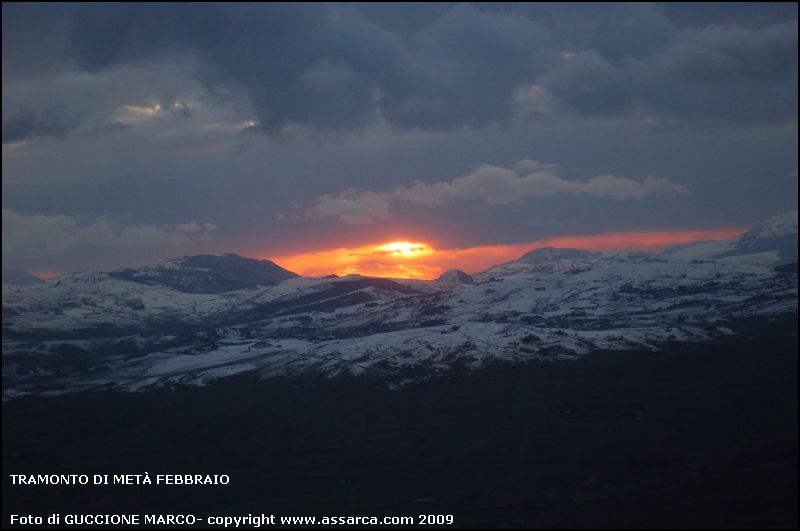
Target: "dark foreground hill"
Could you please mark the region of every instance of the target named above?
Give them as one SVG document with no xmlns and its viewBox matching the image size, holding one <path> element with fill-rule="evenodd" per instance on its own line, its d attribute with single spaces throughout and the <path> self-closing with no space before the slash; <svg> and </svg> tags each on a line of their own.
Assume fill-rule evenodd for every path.
<svg viewBox="0 0 800 531">
<path fill-rule="evenodd" d="M 676 527 L 796 527 L 798 523 L 797 341 L 795 315 L 782 320 L 748 322 L 749 335 L 705 345 L 682 345 L 659 352 L 595 352 L 577 361 L 495 367 L 394 390 L 367 378 L 293 379 L 232 377 L 209 386 L 143 393 L 107 392 L 77 393 L 54 398 L 26 397 L 3 404 L 4 525 L 10 513 L 155 513 L 315 515 L 390 515 L 453 514 L 456 527 L 567 527 L 571 526 Z M 10 487 L 8 473 L 142 473 L 229 474 L 230 485 L 214 487 Z"/>
</svg>

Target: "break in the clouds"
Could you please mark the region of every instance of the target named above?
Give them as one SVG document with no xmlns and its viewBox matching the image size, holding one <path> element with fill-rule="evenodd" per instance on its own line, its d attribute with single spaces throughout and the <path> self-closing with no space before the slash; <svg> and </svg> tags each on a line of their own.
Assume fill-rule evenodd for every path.
<svg viewBox="0 0 800 531">
<path fill-rule="evenodd" d="M 42 232 L 24 253 L 26 224 L 9 225 L 3 236 L 18 243 L 2 259 L 19 268 L 104 269 L 170 258 L 176 253 L 219 252 L 282 256 L 331 245 L 352 248 L 385 239 L 435 242 L 443 248 L 464 248 L 606 232 L 681 230 L 743 227 L 796 207 L 797 180 L 785 178 L 797 169 L 797 6 L 789 3 L 673 4 L 640 3 L 566 4 L 59 4 L 35 5 L 3 3 L 3 209 L 29 219 L 71 219 L 74 227 Z M 183 234 L 186 219 L 216 223 L 213 241 Z M 124 227 L 148 227 L 150 246 L 125 244 Z M 108 222 L 112 237 L 90 239 L 88 227 Z M 520 160 L 548 161 L 556 166 L 533 166 Z"/>
<path fill-rule="evenodd" d="M 461 200 L 480 200 L 491 206 L 503 205 L 533 198 L 545 198 L 560 194 L 582 195 L 621 200 L 630 199 L 640 199 L 650 195 L 676 197 L 689 194 L 689 190 L 685 185 L 650 176 L 641 181 L 613 175 L 599 175 L 586 180 L 567 180 L 558 175 L 553 165 L 544 165 L 527 159 L 519 161 L 512 169 L 484 164 L 468 174 L 451 180 L 427 184 L 417 181 L 410 187 L 398 187 L 388 192 L 365 191 L 354 189 L 347 189 L 335 195 L 323 195 L 317 198 L 315 206 L 306 213 L 313 217 L 336 217 L 341 222 L 347 224 L 368 224 L 378 220 L 392 217 L 391 203 L 400 202 L 430 206 L 438 206 Z"/>
</svg>

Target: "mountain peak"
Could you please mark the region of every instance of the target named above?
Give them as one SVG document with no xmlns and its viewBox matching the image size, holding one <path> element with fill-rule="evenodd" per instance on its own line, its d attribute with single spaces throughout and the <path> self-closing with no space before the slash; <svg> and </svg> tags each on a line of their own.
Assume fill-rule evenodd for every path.
<svg viewBox="0 0 800 531">
<path fill-rule="evenodd" d="M 440 282 L 458 284 L 474 284 L 474 281 L 471 276 L 461 270 L 457 269 L 452 269 L 443 273 L 438 277 L 437 281 Z"/>
<path fill-rule="evenodd" d="M 249 258 L 232 253 L 219 255 L 201 255 L 187 256 L 162 263 L 148 266 L 138 269 L 123 269 L 109 273 L 110 276 L 130 281 L 153 285 L 163 285 L 186 293 L 220 293 L 266 285 L 273 285 L 298 275 L 279 266 L 270 260 Z"/>
<path fill-rule="evenodd" d="M 2 272 L 2 283 L 6 285 L 15 286 L 26 286 L 39 284 L 43 282 L 42 280 L 32 275 L 26 271 L 10 268 L 3 265 Z"/>
<path fill-rule="evenodd" d="M 767 238 L 774 237 L 780 237 L 786 235 L 796 235 L 798 231 L 798 211 L 787 212 L 769 219 L 756 225 L 748 231 L 742 236 L 742 240 L 748 239 L 754 242 Z"/>
<path fill-rule="evenodd" d="M 699 241 L 675 245 L 664 250 L 663 254 L 673 259 L 686 260 L 701 260 L 730 259 L 764 265 L 779 265 L 797 261 L 798 211 L 791 211 L 768 219 L 756 225 L 740 236 L 726 240 L 712 241 Z"/>
<path fill-rule="evenodd" d="M 767 252 L 777 252 L 781 262 L 797 261 L 798 249 L 798 213 L 796 210 L 776 216 L 756 225 L 740 237 L 734 250 L 725 255 L 740 255 Z"/>
</svg>

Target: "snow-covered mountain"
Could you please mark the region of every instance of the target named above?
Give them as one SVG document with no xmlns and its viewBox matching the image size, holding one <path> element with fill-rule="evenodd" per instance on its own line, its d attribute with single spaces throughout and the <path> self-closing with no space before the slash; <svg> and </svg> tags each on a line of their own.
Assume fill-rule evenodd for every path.
<svg viewBox="0 0 800 531">
<path fill-rule="evenodd" d="M 732 239 L 720 241 L 707 241 L 676 245 L 664 251 L 673 258 L 688 260 L 695 259 L 730 259 L 740 262 L 756 263 L 766 265 L 779 265 L 797 262 L 798 256 L 798 211 L 792 211 L 772 218 L 755 226 L 740 236 Z"/>
<path fill-rule="evenodd" d="M 471 276 L 464 272 L 458 269 L 453 269 L 443 273 L 439 276 L 437 280 L 438 282 L 458 284 L 474 284 L 474 281 Z"/>
<path fill-rule="evenodd" d="M 5 396 L 113 387 L 134 390 L 181 384 L 200 384 L 232 374 L 251 372 L 263 375 L 367 375 L 382 378 L 392 385 L 433 377 L 455 369 L 476 369 L 491 363 L 571 359 L 598 349 L 657 349 L 666 343 L 704 341 L 736 333 L 731 323 L 752 316 L 770 316 L 797 312 L 797 269 L 773 264 L 787 261 L 751 260 L 753 254 L 772 253 L 785 258 L 793 228 L 790 220 L 764 222 L 737 240 L 724 244 L 695 244 L 716 249 L 699 260 L 697 249 L 686 257 L 689 246 L 661 254 L 635 253 L 595 253 L 574 249 L 540 249 L 472 276 L 451 270 L 435 282 L 357 276 L 301 278 L 267 261 L 250 260 L 234 255 L 188 257 L 145 268 L 104 273 L 77 273 L 35 285 L 3 289 L 3 359 Z M 735 248 L 754 253 L 729 254 Z M 796 212 L 793 235 L 796 255 Z"/>
<path fill-rule="evenodd" d="M 200 255 L 182 258 L 138 269 L 125 269 L 112 272 L 108 275 L 114 278 L 150 285 L 170 287 L 178 291 L 189 293 L 220 293 L 263 286 L 269 286 L 297 276 L 268 260 L 259 260 L 243 257 L 233 254 L 223 255 Z"/>
<path fill-rule="evenodd" d="M 26 286 L 38 284 L 42 282 L 42 280 L 25 271 L 9 268 L 4 266 L 2 269 L 2 284 L 5 286 Z"/>
<path fill-rule="evenodd" d="M 798 254 L 798 212 L 794 211 L 773 218 L 757 225 L 741 236 L 736 243 L 736 247 L 721 256 L 740 256 L 764 253 L 777 253 L 777 260 L 783 263 L 796 262 Z"/>
</svg>

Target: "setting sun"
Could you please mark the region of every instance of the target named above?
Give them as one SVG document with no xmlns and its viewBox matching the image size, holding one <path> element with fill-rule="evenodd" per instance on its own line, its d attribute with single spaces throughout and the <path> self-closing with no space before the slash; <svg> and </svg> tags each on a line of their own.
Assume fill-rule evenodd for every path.
<svg viewBox="0 0 800 531">
<path fill-rule="evenodd" d="M 373 276 L 418 279 L 434 279 L 442 272 L 442 268 L 426 262 L 439 252 L 426 243 L 403 241 L 392 241 L 392 242 L 362 246 L 355 248 L 340 248 L 275 258 L 276 262 L 286 268 L 304 275 L 321 275 L 334 273 L 338 275 L 359 274 Z"/>
<path fill-rule="evenodd" d="M 377 250 L 385 253 L 390 256 L 399 257 L 412 257 L 428 255 L 434 251 L 427 245 L 422 243 L 414 243 L 402 241 L 397 241 L 377 246 Z"/>
<path fill-rule="evenodd" d="M 270 258 L 283 267 L 301 275 L 312 276 L 360 274 L 370 276 L 429 280 L 436 278 L 446 270 L 457 268 L 472 274 L 494 265 L 514 260 L 531 250 L 544 247 L 572 247 L 595 251 L 642 251 L 657 252 L 671 245 L 700 240 L 719 240 L 734 237 L 744 232 L 745 228 L 699 230 L 611 232 L 591 235 L 564 236 L 520 243 L 441 249 L 425 243 L 401 240 L 350 248 L 339 248 Z"/>
</svg>

